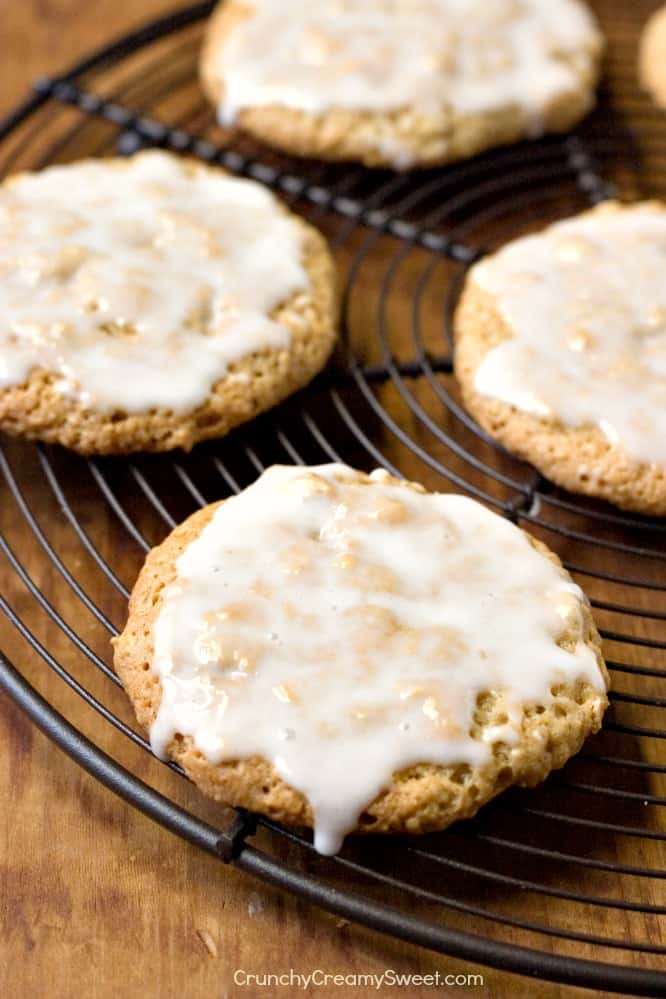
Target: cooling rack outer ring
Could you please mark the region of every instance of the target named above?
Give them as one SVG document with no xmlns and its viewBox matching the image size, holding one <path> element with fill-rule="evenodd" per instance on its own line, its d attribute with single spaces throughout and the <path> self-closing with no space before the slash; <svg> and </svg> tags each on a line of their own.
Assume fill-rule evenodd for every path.
<svg viewBox="0 0 666 999">
<path fill-rule="evenodd" d="M 252 818 L 239 811 L 227 829 L 214 828 L 149 787 L 91 742 L 37 692 L 0 653 L 0 687 L 49 738 L 96 779 L 147 816 L 199 848 L 313 904 L 378 931 L 449 956 L 537 978 L 609 992 L 654 996 L 666 996 L 666 974 L 656 971 L 581 959 L 517 946 L 432 923 L 352 891 L 340 890 L 322 879 L 290 867 L 246 842 L 255 827 Z M 100 97 L 95 107 L 91 94 L 78 90 L 78 79 L 85 74 L 112 65 L 148 45 L 207 17 L 215 4 L 205 2 L 174 11 L 122 37 L 81 60 L 55 79 L 37 81 L 34 92 L 0 123 L 0 140 L 5 139 L 53 97 L 63 103 L 72 103 L 93 114 L 109 110 Z M 379 232 L 387 232 L 468 265 L 474 261 L 476 251 L 436 233 L 416 229 L 376 209 L 359 214 L 358 205 L 338 197 L 339 206 L 326 199 L 329 192 L 292 175 L 280 175 L 269 167 L 274 179 L 267 181 L 286 193 L 302 195 L 313 204 L 331 207 Z M 155 122 L 135 116 L 125 123 L 147 141 L 159 141 L 154 134 Z M 571 150 L 582 162 L 578 165 L 594 180 L 593 167 L 584 148 L 574 147 L 579 140 L 574 135 Z M 186 133 L 164 128 L 164 143 L 175 148 Z M 241 157 L 232 151 L 225 154 L 238 172 L 245 172 Z M 608 197 L 610 189 L 596 179 L 598 198 Z M 354 369 L 354 378 L 373 380 L 372 372 Z M 532 497 L 528 494 L 524 506 L 531 506 Z"/>
<path fill-rule="evenodd" d="M 480 963 L 500 970 L 602 991 L 645 996 L 662 996 L 666 994 L 666 976 L 657 972 L 559 956 L 499 942 L 446 928 L 411 917 L 353 892 L 342 892 L 316 877 L 291 870 L 246 842 L 245 837 L 253 832 L 253 820 L 240 812 L 227 830 L 221 831 L 198 819 L 144 783 L 102 751 L 73 726 L 28 683 L 4 655 L 0 654 L 0 688 L 31 720 L 58 747 L 107 788 L 157 823 L 201 849 L 311 903 L 337 915 L 365 925 L 380 932 L 458 959 Z"/>
</svg>

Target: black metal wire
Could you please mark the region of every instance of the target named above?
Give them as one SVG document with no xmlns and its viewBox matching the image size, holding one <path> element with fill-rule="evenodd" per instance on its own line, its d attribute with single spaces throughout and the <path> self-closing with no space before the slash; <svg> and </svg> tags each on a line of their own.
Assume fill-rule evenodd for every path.
<svg viewBox="0 0 666 999">
<path fill-rule="evenodd" d="M 655 716 L 666 707 L 666 691 L 655 689 L 666 677 L 666 631 L 664 522 L 619 512 L 562 494 L 502 451 L 459 406 L 451 378 L 451 321 L 461 280 L 484 248 L 477 235 L 498 224 L 507 237 L 520 228 L 520 212 L 546 218 L 563 191 L 584 205 L 615 195 L 605 171 L 616 162 L 639 171 L 625 144 L 644 141 L 638 128 L 617 136 L 600 132 L 594 121 L 578 134 L 494 153 L 466 164 L 416 177 L 300 164 L 245 144 L 222 147 L 204 128 L 208 117 L 199 99 L 167 124 L 154 112 L 158 104 L 190 79 L 181 45 L 179 63 L 160 52 L 136 66 L 131 57 L 156 41 L 191 29 L 213 6 L 201 3 L 161 19 L 99 51 L 59 78 L 39 81 L 34 95 L 0 126 L 0 142 L 14 136 L 1 162 L 5 171 L 37 145 L 44 113 L 53 118 L 62 104 L 78 109 L 81 116 L 32 159 L 35 167 L 85 143 L 94 156 L 108 151 L 90 123 L 97 117 L 114 126 L 120 152 L 155 144 L 189 154 L 268 184 L 325 227 L 336 250 L 348 263 L 342 357 L 293 402 L 241 432 L 183 458 L 79 461 L 48 447 L 25 448 L 15 461 L 0 446 L 0 469 L 12 507 L 40 553 L 45 572 L 65 583 L 89 625 L 105 637 L 118 631 L 104 604 L 111 596 L 128 597 L 124 566 L 100 550 L 93 507 L 107 510 L 136 562 L 189 511 L 240 489 L 273 461 L 348 460 L 361 465 L 379 463 L 399 476 L 415 467 L 486 502 L 512 519 L 548 533 L 569 567 L 589 581 L 623 585 L 623 599 L 592 599 L 605 624 L 604 634 L 629 662 L 610 661 L 611 672 L 651 686 L 613 693 L 613 712 L 593 746 L 536 794 L 505 796 L 477 820 L 418 845 L 400 841 L 330 860 L 321 878 L 307 871 L 313 857 L 311 840 L 262 819 L 262 825 L 290 841 L 303 860 L 279 861 L 247 844 L 253 819 L 240 812 L 228 830 L 215 830 L 141 782 L 73 728 L 4 658 L 0 658 L 0 685 L 63 749 L 108 786 L 168 828 L 216 855 L 342 915 L 435 950 L 517 972 L 608 991 L 666 995 L 666 972 L 592 960 L 502 942 L 502 928 L 540 936 L 658 957 L 666 952 L 649 935 L 649 920 L 663 916 L 666 906 L 649 902 L 643 884 L 663 885 L 664 868 L 627 862 L 614 846 L 627 841 L 666 842 L 660 811 L 666 797 L 655 783 L 666 773 L 659 756 L 665 734 Z M 12 541 L 11 532 L 0 540 L 0 553 L 33 605 L 0 602 L 5 618 L 36 656 L 82 701 L 134 745 L 149 751 L 149 742 L 111 709 L 97 687 L 119 682 L 108 663 L 83 636 L 82 622 L 68 623 Z M 642 915 L 644 935 L 602 936 L 570 925 L 561 905 L 597 907 Z M 489 895 L 482 905 L 448 876 L 477 881 L 485 889 L 541 895 L 560 903 L 538 920 L 515 915 L 505 895 Z M 409 269 L 416 274 L 410 304 L 413 357 L 398 356 L 393 341 L 390 301 Z M 45 615 L 84 666 L 67 668 L 38 635 L 39 615 Z M 102 581 L 93 598 L 61 547 L 65 530 Z M 379 904 L 371 892 L 356 893 L 334 886 L 336 871 L 396 892 L 403 903 Z M 440 267 L 445 267 L 439 332 L 423 325 L 420 313 Z M 374 326 L 360 343 L 353 319 L 354 298 L 360 286 L 373 297 Z M 446 913 L 455 911 L 488 924 L 484 936 L 446 926 Z M 127 72 L 112 94 L 101 97 L 96 86 L 108 68 L 127 64 Z M 440 908 L 437 924 L 410 911 L 409 898 Z M 31 452 L 46 488 L 36 491 L 22 464 Z M 410 418 L 404 426 L 392 415 L 386 393 L 400 400 Z M 517 856 L 540 861 L 531 880 L 514 866 Z M 63 518 L 58 532 L 41 506 L 47 496 Z M 620 877 L 631 884 L 635 899 L 613 894 Z M 382 274 L 367 282 L 378 252 L 384 254 Z M 425 888 L 419 879 L 426 869 L 449 871 L 445 880 L 431 874 Z M 84 507 L 79 484 L 91 492 Z M 370 344 L 380 361 L 365 359 Z M 566 830 L 566 850 L 555 831 Z M 394 248 L 386 264 L 387 239 Z"/>
</svg>

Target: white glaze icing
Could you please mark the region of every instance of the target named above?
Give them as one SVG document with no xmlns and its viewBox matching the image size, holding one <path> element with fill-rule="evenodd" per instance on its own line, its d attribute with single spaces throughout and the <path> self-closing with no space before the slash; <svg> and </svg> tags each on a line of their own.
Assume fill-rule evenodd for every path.
<svg viewBox="0 0 666 999">
<path fill-rule="evenodd" d="M 290 331 L 268 318 L 273 309 L 309 283 L 301 262 L 301 236 L 296 226 L 267 191 L 255 183 L 200 169 L 193 176 L 180 159 L 161 152 L 146 152 L 111 168 L 103 161 L 87 161 L 16 177 L 0 190 L 0 388 L 22 383 L 33 368 L 45 368 L 58 375 L 58 389 L 97 410 L 143 411 L 157 406 L 186 411 L 204 402 L 213 384 L 226 374 L 229 365 L 258 349 L 288 347 Z"/>
<path fill-rule="evenodd" d="M 473 269 L 472 280 L 494 299 L 498 311 L 514 335 L 487 353 L 476 371 L 474 384 L 478 393 L 496 398 L 537 416 L 556 418 L 567 426 L 595 425 L 611 442 L 619 444 L 631 459 L 666 467 L 666 211 L 652 202 L 621 208 L 612 205 L 556 225 L 540 234 L 519 239 Z"/>
<path fill-rule="evenodd" d="M 387 112 L 408 108 L 436 116 L 448 108 L 460 115 L 514 108 L 523 109 L 529 132 L 538 136 L 545 107 L 556 98 L 583 87 L 582 77 L 590 78 L 601 40 L 590 11 L 577 0 L 365 0 L 319 0 L 304 5 L 300 0 L 252 0 L 247 17 L 237 20 L 219 51 L 219 74 L 225 86 L 219 114 L 223 124 L 232 124 L 243 108 L 280 106 L 316 114 L 335 108 L 374 112 Z M 398 166 L 405 166 L 408 153 L 393 142 L 388 150 Z"/>
<path fill-rule="evenodd" d="M 315 816 L 315 845 L 322 853 L 334 853 L 365 807 L 389 784 L 394 771 L 418 762 L 483 764 L 497 740 L 516 747 L 523 705 L 551 702 L 551 684 L 583 678 L 603 692 L 604 682 L 593 652 L 580 640 L 572 653 L 556 645 L 566 622 L 581 635 L 583 593 L 530 545 L 522 531 L 472 500 L 460 496 L 419 493 L 392 482 L 380 470 L 368 478 L 343 465 L 307 468 L 273 466 L 239 496 L 226 501 L 177 561 L 177 580 L 166 589 L 154 629 L 153 669 L 162 683 L 161 703 L 151 731 L 152 749 L 162 757 L 175 733 L 188 734 L 211 763 L 259 755 L 271 762 L 282 778 L 309 798 Z M 507 691 L 508 718 L 479 742 L 469 735 L 477 694 L 485 690 Z"/>
</svg>

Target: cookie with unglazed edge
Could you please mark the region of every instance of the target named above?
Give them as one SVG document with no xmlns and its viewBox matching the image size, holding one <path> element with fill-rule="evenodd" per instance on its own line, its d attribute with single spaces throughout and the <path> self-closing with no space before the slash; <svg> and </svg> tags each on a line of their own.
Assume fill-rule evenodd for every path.
<svg viewBox="0 0 666 999">
<path fill-rule="evenodd" d="M 334 265 L 325 241 L 318 231 L 290 212 L 263 186 L 164 152 L 151 151 L 126 159 L 89 160 L 11 177 L 0 187 L 0 300 L 3 312 L 0 429 L 18 436 L 61 444 L 87 455 L 189 448 L 199 441 L 220 436 L 302 388 L 324 366 L 334 345 L 337 317 Z"/>
<path fill-rule="evenodd" d="M 608 679 L 588 601 L 546 546 L 470 499 L 436 495 L 377 471 L 369 476 L 338 464 L 303 469 L 274 466 L 243 494 L 197 511 L 150 553 L 131 594 L 127 624 L 114 643 L 114 665 L 157 754 L 177 761 L 205 793 L 222 802 L 249 809 L 283 823 L 316 828 L 315 843 L 322 852 L 335 852 L 346 832 L 424 833 L 471 815 L 509 784 L 533 786 L 562 765 L 602 723 Z"/>
<path fill-rule="evenodd" d="M 515 455 L 532 463 L 546 478 L 571 491 L 606 500 L 624 509 L 654 516 L 666 516 L 666 212 L 661 201 L 630 205 L 610 201 L 536 235 L 517 239 L 470 271 L 455 317 L 455 370 L 467 409 L 487 432 Z"/>
<path fill-rule="evenodd" d="M 666 109 L 666 5 L 656 11 L 648 20 L 641 34 L 639 50 L 639 78 L 642 88 L 652 96 L 656 104 Z"/>
<path fill-rule="evenodd" d="M 211 19 L 200 63 L 204 90 L 218 108 L 222 125 L 235 125 L 263 141 L 289 153 L 328 160 L 356 160 L 368 165 L 403 169 L 432 166 L 465 159 L 487 149 L 550 132 L 565 132 L 574 126 L 592 107 L 604 42 L 588 8 L 577 0 L 491 0 L 472 0 L 462 4 L 444 0 L 431 0 L 403 9 L 379 0 L 350 5 L 333 0 L 309 5 L 298 2 L 223 0 Z"/>
</svg>

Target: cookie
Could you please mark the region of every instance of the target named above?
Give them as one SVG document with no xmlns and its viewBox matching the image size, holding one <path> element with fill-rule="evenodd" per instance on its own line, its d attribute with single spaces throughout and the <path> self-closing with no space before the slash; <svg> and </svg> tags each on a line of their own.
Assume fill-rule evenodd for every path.
<svg viewBox="0 0 666 999">
<path fill-rule="evenodd" d="M 532 463 L 545 477 L 571 491 L 602 498 L 628 510 L 658 516 L 666 514 L 666 209 L 657 201 L 630 205 L 608 202 L 590 211 L 515 242 L 471 268 L 457 312 L 455 369 L 467 408 L 485 430 L 516 455 Z"/>
<path fill-rule="evenodd" d="M 593 106 L 603 42 L 590 10 L 578 0 L 425 0 L 403 6 L 387 0 L 366 0 L 361 4 L 330 0 L 308 5 L 294 0 L 223 0 L 211 19 L 202 55 L 202 83 L 224 126 L 237 125 L 255 137 L 289 153 L 329 160 L 357 160 L 367 165 L 402 169 L 431 166 L 468 158 L 488 148 L 573 127 Z"/>
<path fill-rule="evenodd" d="M 158 756 L 175 759 L 207 795 L 288 824 L 314 827 L 316 849 L 333 854 L 349 831 L 424 833 L 472 814 L 509 784 L 534 785 L 577 752 L 586 736 L 599 728 L 606 705 L 607 674 L 588 603 L 551 551 L 518 528 L 465 496 L 433 494 L 378 470 L 369 476 L 341 464 L 308 468 L 273 466 L 240 495 L 197 511 L 150 553 L 132 592 L 126 628 L 115 642 L 115 667 Z"/>
<path fill-rule="evenodd" d="M 641 35 L 639 51 L 639 78 L 642 88 L 650 93 L 656 103 L 661 107 L 666 108 L 666 6 L 663 6 L 652 15 L 647 22 Z"/>
<path fill-rule="evenodd" d="M 222 435 L 304 386 L 324 365 L 334 345 L 336 320 L 334 264 L 321 234 L 289 212 L 258 183 L 232 178 L 223 172 L 156 150 L 127 159 L 90 160 L 11 177 L 0 188 L 0 311 L 4 317 L 0 340 L 0 429 L 19 436 L 59 443 L 85 454 L 188 449 L 201 440 Z"/>
</svg>

